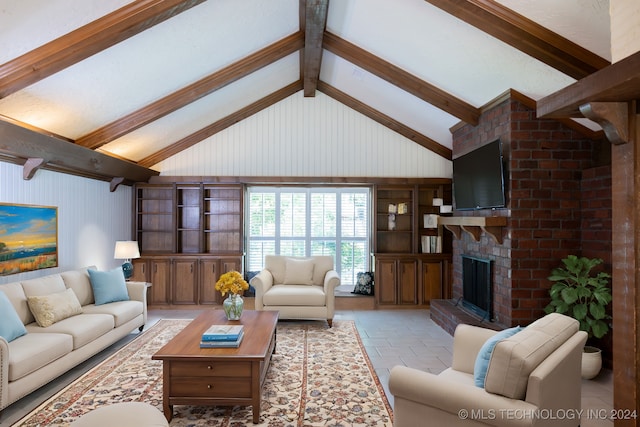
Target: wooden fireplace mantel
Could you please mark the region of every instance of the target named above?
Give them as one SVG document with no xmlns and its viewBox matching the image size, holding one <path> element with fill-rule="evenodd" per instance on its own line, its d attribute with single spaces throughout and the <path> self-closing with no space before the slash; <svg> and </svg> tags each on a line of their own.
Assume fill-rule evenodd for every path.
<svg viewBox="0 0 640 427">
<path fill-rule="evenodd" d="M 463 230 L 468 233 L 473 237 L 475 241 L 479 241 L 482 231 L 490 235 L 497 243 L 502 244 L 502 227 L 507 226 L 507 217 L 446 217 L 440 216 L 437 224 L 442 225 L 450 231 L 459 239 Z"/>
</svg>

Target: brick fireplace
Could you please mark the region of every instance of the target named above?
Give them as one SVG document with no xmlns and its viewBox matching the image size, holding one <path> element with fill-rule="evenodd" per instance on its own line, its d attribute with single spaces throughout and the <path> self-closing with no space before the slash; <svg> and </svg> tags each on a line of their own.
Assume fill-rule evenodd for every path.
<svg viewBox="0 0 640 427">
<path fill-rule="evenodd" d="M 453 241 L 452 299 L 432 301 L 431 316 L 436 323 L 452 334 L 458 323 L 480 324 L 497 329 L 518 325 L 526 325 L 544 315 L 543 309 L 549 301 L 548 294 L 550 283 L 546 279 L 552 269 L 560 265 L 560 260 L 570 254 L 603 258 L 606 270 L 611 271 L 611 168 L 609 143 L 603 138 L 591 139 L 571 128 L 571 124 L 554 120 L 540 120 L 535 118 L 535 102 L 514 91 L 510 91 L 483 111 L 478 126 L 462 125 L 453 130 L 453 154 L 454 158 L 498 138 L 502 141 L 506 170 L 507 209 L 469 211 L 454 211 L 453 216 L 505 216 L 508 224 L 502 229 L 502 244 L 484 232 L 477 242 L 469 233 L 462 233 L 461 238 Z M 465 310 L 457 303 L 462 295 L 462 255 L 492 260 L 493 316 L 490 322 L 484 321 Z"/>
</svg>

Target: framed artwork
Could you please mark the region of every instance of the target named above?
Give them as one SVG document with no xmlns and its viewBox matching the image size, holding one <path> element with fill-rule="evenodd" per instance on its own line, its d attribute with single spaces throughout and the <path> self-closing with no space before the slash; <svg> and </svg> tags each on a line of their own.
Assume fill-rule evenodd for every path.
<svg viewBox="0 0 640 427">
<path fill-rule="evenodd" d="M 0 203 L 0 275 L 6 275 L 46 268 L 56 267 L 58 263 L 57 238 L 57 207 L 11 204 Z"/>
</svg>

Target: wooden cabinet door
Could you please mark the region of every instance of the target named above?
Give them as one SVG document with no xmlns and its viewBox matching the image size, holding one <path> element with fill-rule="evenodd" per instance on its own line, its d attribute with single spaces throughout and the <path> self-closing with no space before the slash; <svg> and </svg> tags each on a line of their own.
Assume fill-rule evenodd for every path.
<svg viewBox="0 0 640 427">
<path fill-rule="evenodd" d="M 130 279 L 132 281 L 147 282 L 151 282 L 149 271 L 148 261 L 144 259 L 136 259 L 132 260 L 133 267 L 134 265 L 133 273 Z"/>
<path fill-rule="evenodd" d="M 215 290 L 215 286 L 220 274 L 219 259 L 201 259 L 200 262 L 199 296 L 199 304 L 219 304 L 221 300 L 220 292 Z"/>
<path fill-rule="evenodd" d="M 196 304 L 198 303 L 197 270 L 197 260 L 193 259 L 175 259 L 173 265 L 174 279 L 172 289 L 172 304 Z"/>
<path fill-rule="evenodd" d="M 397 264 L 395 260 L 379 259 L 376 262 L 376 269 L 375 273 L 376 287 L 375 293 L 377 297 L 377 301 L 379 305 L 392 304 L 396 304 L 397 300 L 397 275 L 396 266 Z"/>
<path fill-rule="evenodd" d="M 169 304 L 169 293 L 171 277 L 171 264 L 170 260 L 156 260 L 152 259 L 149 262 L 151 288 L 149 305 L 164 305 Z"/>
<path fill-rule="evenodd" d="M 425 305 L 430 305 L 431 300 L 442 298 L 443 268 L 443 261 L 425 262 L 422 263 L 422 299 L 421 303 Z"/>
<path fill-rule="evenodd" d="M 398 298 L 400 304 L 417 304 L 418 298 L 417 299 L 418 267 L 418 262 L 414 259 L 402 259 L 398 261 Z"/>
</svg>

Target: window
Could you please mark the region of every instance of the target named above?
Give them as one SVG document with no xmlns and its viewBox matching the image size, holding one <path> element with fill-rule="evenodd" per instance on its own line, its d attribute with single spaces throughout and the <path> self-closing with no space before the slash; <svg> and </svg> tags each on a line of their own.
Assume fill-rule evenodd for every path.
<svg viewBox="0 0 640 427">
<path fill-rule="evenodd" d="M 358 272 L 369 271 L 370 213 L 370 188 L 301 188 L 285 187 L 281 188 L 253 186 L 248 188 L 247 255 L 247 271 L 258 271 L 262 269 L 265 255 L 272 254 L 299 256 L 330 255 L 334 257 L 334 264 L 341 277 L 341 285 L 354 285 Z"/>
</svg>

